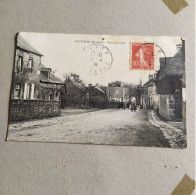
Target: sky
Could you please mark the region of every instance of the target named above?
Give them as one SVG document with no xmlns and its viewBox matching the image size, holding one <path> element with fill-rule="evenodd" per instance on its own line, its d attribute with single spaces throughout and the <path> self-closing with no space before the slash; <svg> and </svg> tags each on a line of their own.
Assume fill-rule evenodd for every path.
<svg viewBox="0 0 196 195">
<path fill-rule="evenodd" d="M 115 81 L 122 81 L 128 83 L 139 84 L 141 81 L 143 85 L 147 81 L 150 74 L 154 74 L 159 68 L 159 57 L 165 57 L 159 47 L 161 47 L 167 57 L 172 57 L 177 53 L 176 45 L 181 43 L 181 37 L 174 37 L 158 36 L 154 37 L 132 36 L 100 35 L 55 34 L 53 33 L 20 33 L 20 35 L 30 43 L 33 47 L 44 55 L 42 58 L 42 64 L 54 70 L 56 70 L 55 75 L 62 79 L 64 74 L 74 73 L 79 75 L 82 80 L 87 84 L 94 84 L 98 83 L 102 85 L 106 85 L 110 82 Z M 135 43 L 153 42 L 156 45 L 154 51 L 155 59 L 154 57 L 155 70 L 129 70 L 130 50 L 130 43 Z M 101 51 L 105 51 L 102 53 L 108 53 L 108 55 L 103 55 L 100 59 L 103 66 L 106 66 L 107 69 L 96 75 L 89 73 L 89 68 L 92 65 L 90 53 L 89 49 L 93 43 L 99 46 L 97 48 L 93 47 L 93 48 L 97 55 Z M 104 64 L 112 62 L 108 67 Z"/>
</svg>

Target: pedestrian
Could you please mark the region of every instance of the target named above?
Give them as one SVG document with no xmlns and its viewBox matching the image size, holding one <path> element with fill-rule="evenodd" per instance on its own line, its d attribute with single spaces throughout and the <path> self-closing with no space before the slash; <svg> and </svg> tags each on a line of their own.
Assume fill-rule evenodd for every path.
<svg viewBox="0 0 196 195">
<path fill-rule="evenodd" d="M 134 103 L 134 110 L 136 113 L 137 108 L 136 103 Z"/>
<path fill-rule="evenodd" d="M 134 109 L 135 112 L 137 108 L 136 107 L 136 98 L 133 96 L 131 96 L 130 101 L 131 105 L 131 109 L 132 113 Z"/>
</svg>

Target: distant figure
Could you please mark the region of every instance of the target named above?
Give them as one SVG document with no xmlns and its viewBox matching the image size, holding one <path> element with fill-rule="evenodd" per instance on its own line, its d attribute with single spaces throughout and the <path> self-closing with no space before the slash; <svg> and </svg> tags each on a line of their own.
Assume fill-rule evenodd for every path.
<svg viewBox="0 0 196 195">
<path fill-rule="evenodd" d="M 132 113 L 134 109 L 135 112 L 137 108 L 136 105 L 136 98 L 133 96 L 131 96 L 130 101 L 131 105 L 131 109 Z"/>
<path fill-rule="evenodd" d="M 126 109 L 126 103 L 123 103 L 123 108 Z"/>
<path fill-rule="evenodd" d="M 123 102 L 120 102 L 118 105 L 119 110 L 120 109 L 123 108 Z"/>
</svg>

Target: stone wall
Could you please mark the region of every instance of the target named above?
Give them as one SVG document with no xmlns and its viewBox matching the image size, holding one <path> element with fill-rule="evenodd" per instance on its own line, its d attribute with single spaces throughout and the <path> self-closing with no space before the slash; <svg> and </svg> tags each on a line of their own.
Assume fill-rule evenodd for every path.
<svg viewBox="0 0 196 195">
<path fill-rule="evenodd" d="M 24 120 L 40 118 L 44 118 L 58 116 L 60 115 L 60 101 L 55 101 L 37 100 L 25 100 L 17 99 L 19 100 L 13 99 L 10 102 L 10 113 L 9 120 L 10 122 L 15 121 L 20 121 Z"/>
<path fill-rule="evenodd" d="M 160 95 L 160 101 L 159 114 L 165 118 L 165 119 L 170 120 L 175 120 L 175 102 L 174 95 Z"/>
<path fill-rule="evenodd" d="M 186 88 L 182 88 L 182 120 L 186 126 Z"/>
</svg>

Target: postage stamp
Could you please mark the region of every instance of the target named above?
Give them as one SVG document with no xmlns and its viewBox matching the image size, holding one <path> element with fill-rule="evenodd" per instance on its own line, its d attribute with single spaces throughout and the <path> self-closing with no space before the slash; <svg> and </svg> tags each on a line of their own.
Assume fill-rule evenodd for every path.
<svg viewBox="0 0 196 195">
<path fill-rule="evenodd" d="M 130 43 L 131 50 L 130 61 L 130 69 L 134 69 L 149 70 L 154 70 L 154 44 L 152 43 Z"/>
<path fill-rule="evenodd" d="M 87 65 L 88 65 L 87 69 L 88 73 L 95 75 L 100 74 L 106 71 L 111 67 L 113 58 L 112 59 L 112 55 L 110 51 L 106 46 L 98 44 L 93 44 L 84 48 L 84 49 L 86 56 Z"/>
</svg>

